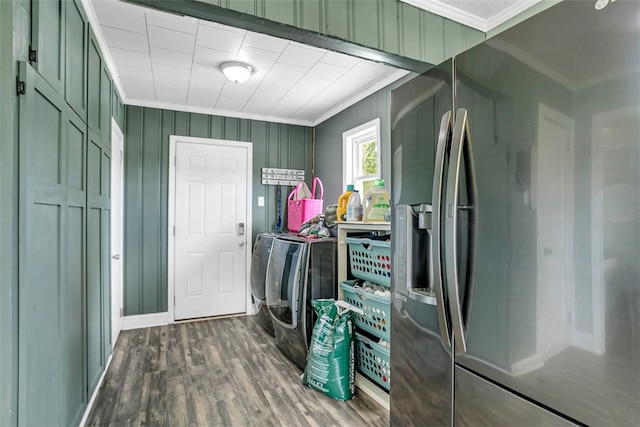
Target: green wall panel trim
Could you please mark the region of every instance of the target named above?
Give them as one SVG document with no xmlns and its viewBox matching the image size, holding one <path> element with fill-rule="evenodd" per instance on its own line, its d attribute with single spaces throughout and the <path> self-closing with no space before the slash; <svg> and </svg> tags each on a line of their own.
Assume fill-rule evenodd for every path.
<svg viewBox="0 0 640 427">
<path fill-rule="evenodd" d="M 178 135 L 252 142 L 253 149 L 253 177 L 252 181 L 254 200 L 259 196 L 265 197 L 265 207 L 260 207 L 254 202 L 252 219 L 253 233 L 271 230 L 275 224 L 277 203 L 275 186 L 265 186 L 261 184 L 261 167 L 304 169 L 308 178 L 311 173 L 311 129 L 307 127 L 200 114 L 131 106 L 126 106 L 125 111 L 125 188 L 124 292 L 124 315 L 145 314 L 168 311 L 168 295 L 167 259 L 169 140 L 169 135 Z M 282 187 L 281 203 L 284 208 L 290 187 Z"/>
<path fill-rule="evenodd" d="M 18 297 L 18 259 L 17 255 L 18 245 L 18 170 L 17 107 L 16 94 L 12 84 L 1 84 L 0 90 L 0 172 L 0 246 L 0 426 L 17 426 L 17 379 Z M 12 82 L 17 74 L 16 62 L 12 60 L 15 46 L 16 57 L 22 51 L 29 24 L 29 13 L 16 1 L 0 1 L 0 82 Z"/>
</svg>

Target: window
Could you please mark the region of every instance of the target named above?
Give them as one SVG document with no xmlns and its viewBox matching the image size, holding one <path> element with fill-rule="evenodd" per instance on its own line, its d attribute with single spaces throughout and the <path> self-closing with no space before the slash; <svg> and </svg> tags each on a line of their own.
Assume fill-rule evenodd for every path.
<svg viewBox="0 0 640 427">
<path fill-rule="evenodd" d="M 343 191 L 347 184 L 354 184 L 355 189 L 363 193 L 373 186 L 374 181 L 380 178 L 381 173 L 380 160 L 380 119 L 376 119 L 343 133 Z"/>
</svg>

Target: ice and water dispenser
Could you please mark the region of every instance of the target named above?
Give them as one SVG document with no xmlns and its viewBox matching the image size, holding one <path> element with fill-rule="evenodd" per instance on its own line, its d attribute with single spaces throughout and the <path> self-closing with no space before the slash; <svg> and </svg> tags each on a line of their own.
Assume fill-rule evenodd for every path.
<svg viewBox="0 0 640 427">
<path fill-rule="evenodd" d="M 436 301 L 436 295 L 433 288 L 433 272 L 431 223 L 432 219 L 432 205 L 424 203 L 412 205 L 402 204 L 396 205 L 394 225 L 394 243 L 395 247 L 393 263 L 394 299 L 403 299 L 407 297 L 420 302 L 435 305 Z"/>
</svg>

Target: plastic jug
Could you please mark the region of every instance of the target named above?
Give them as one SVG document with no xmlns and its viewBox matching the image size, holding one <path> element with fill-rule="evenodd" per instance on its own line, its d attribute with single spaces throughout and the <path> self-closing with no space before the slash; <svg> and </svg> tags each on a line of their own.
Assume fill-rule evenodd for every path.
<svg viewBox="0 0 640 427">
<path fill-rule="evenodd" d="M 348 199 L 346 215 L 346 221 L 362 221 L 362 206 L 359 191 L 355 189 Z"/>
<path fill-rule="evenodd" d="M 380 179 L 375 181 L 374 186 L 367 191 L 364 198 L 364 208 L 363 221 L 368 222 L 385 222 L 385 216 L 390 207 L 390 195 L 384 187 L 384 180 Z"/>
<path fill-rule="evenodd" d="M 348 200 L 354 190 L 354 185 L 348 184 L 345 192 L 340 195 L 338 200 L 337 207 L 337 221 L 346 221 L 346 216 Z"/>
</svg>

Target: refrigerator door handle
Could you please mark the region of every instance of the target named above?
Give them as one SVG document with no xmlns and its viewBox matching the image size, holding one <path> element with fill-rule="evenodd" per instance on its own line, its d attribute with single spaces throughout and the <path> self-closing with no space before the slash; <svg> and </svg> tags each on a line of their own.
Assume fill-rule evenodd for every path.
<svg viewBox="0 0 640 427">
<path fill-rule="evenodd" d="M 464 109 L 458 109 L 455 118 L 450 159 L 449 164 L 445 204 L 446 209 L 445 222 L 445 240 L 446 244 L 445 257 L 445 268 L 447 280 L 448 299 L 455 345 L 457 353 L 465 353 L 467 349 L 465 325 L 469 322 L 471 298 L 473 289 L 475 249 L 475 236 L 477 225 L 477 214 L 476 210 L 477 196 L 476 182 L 468 123 L 468 112 Z M 459 290 L 457 237 L 458 237 L 458 210 L 468 211 L 469 219 L 468 254 L 467 258 L 465 302 L 461 304 Z M 466 164 L 466 182 L 468 194 L 468 202 L 466 206 L 459 206 L 460 179 L 463 156 Z"/>
<path fill-rule="evenodd" d="M 433 209 L 432 210 L 432 248 L 433 286 L 436 296 L 436 304 L 442 340 L 447 347 L 451 346 L 450 331 L 450 326 L 445 306 L 445 295 L 443 285 L 442 256 L 442 220 L 441 216 L 442 212 L 444 169 L 447 146 L 451 140 L 452 115 L 452 111 L 447 111 L 442 117 L 439 133 L 436 154 L 432 198 Z"/>
</svg>

